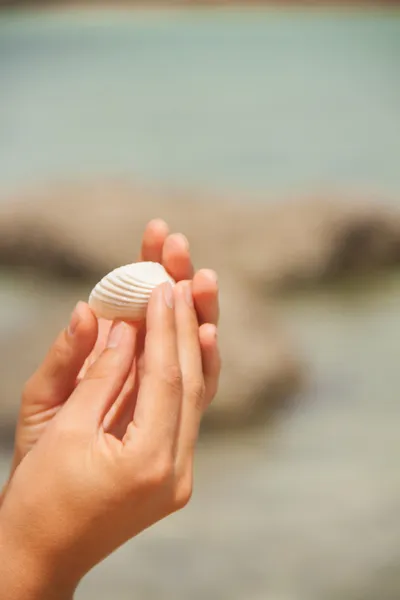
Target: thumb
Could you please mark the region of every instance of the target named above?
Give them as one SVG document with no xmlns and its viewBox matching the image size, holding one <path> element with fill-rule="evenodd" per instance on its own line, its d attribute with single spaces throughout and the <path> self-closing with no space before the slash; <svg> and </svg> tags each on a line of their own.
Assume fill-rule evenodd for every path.
<svg viewBox="0 0 400 600">
<path fill-rule="evenodd" d="M 137 335 L 140 324 L 117 322 L 112 326 L 106 347 L 99 357 L 90 367 L 76 388 L 65 408 L 73 418 L 81 422 L 85 428 L 96 429 L 102 424 L 105 417 L 111 407 L 118 398 L 131 371 L 135 355 Z"/>
<path fill-rule="evenodd" d="M 86 303 L 78 302 L 72 314 L 69 327 L 60 333 L 48 352 L 40 366 L 28 381 L 24 388 L 22 402 L 22 412 L 25 417 L 29 417 L 42 411 L 50 409 L 65 402 L 73 391 L 79 371 L 94 345 L 97 337 L 97 320 Z"/>
</svg>

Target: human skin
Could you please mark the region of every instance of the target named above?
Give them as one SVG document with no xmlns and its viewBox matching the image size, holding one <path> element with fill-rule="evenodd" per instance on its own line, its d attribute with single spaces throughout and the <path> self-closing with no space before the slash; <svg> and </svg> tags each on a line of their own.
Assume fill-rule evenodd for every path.
<svg viewBox="0 0 400 600">
<path fill-rule="evenodd" d="M 0 513 L 0 582 L 10 600 L 70 600 L 80 580 L 90 569 L 123 543 L 162 518 L 186 505 L 191 495 L 193 472 L 193 456 L 202 413 L 216 392 L 220 367 L 216 336 L 216 323 L 202 321 L 208 316 L 216 322 L 218 315 L 216 283 L 205 292 L 209 272 L 199 273 L 190 281 L 181 281 L 173 290 L 167 283 L 153 291 L 148 307 L 146 331 L 138 325 L 122 323 L 111 329 L 109 324 L 103 324 L 103 332 L 98 332 L 98 322 L 86 303 L 80 303 L 78 323 L 73 315 L 70 329 L 62 333 L 57 347 L 63 349 L 62 340 L 92 339 L 81 354 L 68 345 L 67 376 L 50 352 L 29 385 L 35 388 L 59 393 L 59 400 L 68 389 L 68 397 L 43 410 L 36 412 L 37 418 L 30 421 L 30 436 L 20 437 L 19 453 L 19 462 L 15 464 Z M 196 284 L 202 291 L 194 303 Z M 59 358 L 65 356 L 61 350 L 54 354 Z M 19 422 L 21 432 L 27 421 Z M 168 240 L 166 236 L 162 245 L 164 251 Z M 91 351 L 91 360 L 85 360 Z"/>
<path fill-rule="evenodd" d="M 97 331 L 92 321 L 82 319 L 79 314 L 81 309 L 79 304 L 75 310 L 75 322 L 71 324 L 77 328 L 73 336 L 69 335 L 70 328 L 62 331 L 49 351 L 41 366 L 28 381 L 24 388 L 16 431 L 14 451 L 9 481 L 20 462 L 38 440 L 48 425 L 68 398 L 75 386 L 88 367 L 104 348 L 111 325 L 110 321 L 99 319 Z M 176 281 L 193 278 L 192 286 L 194 302 L 200 326 L 207 323 L 217 325 L 219 316 L 217 280 L 215 273 L 207 269 L 200 270 L 194 276 L 187 239 L 180 233 L 170 234 L 168 226 L 164 221 L 157 219 L 149 222 L 144 232 L 138 260 L 161 262 Z M 207 378 L 213 377 L 213 373 L 218 369 L 218 364 L 211 364 L 215 354 L 212 346 L 216 344 L 210 341 L 202 332 L 201 343 Z M 121 398 L 114 408 L 115 417 L 121 413 Z M 125 421 L 130 417 L 132 407 L 127 406 Z M 6 492 L 8 482 L 0 496 L 0 507 Z M 213 396 L 216 391 L 210 386 L 210 391 Z M 143 331 L 139 337 L 143 338 Z"/>
</svg>

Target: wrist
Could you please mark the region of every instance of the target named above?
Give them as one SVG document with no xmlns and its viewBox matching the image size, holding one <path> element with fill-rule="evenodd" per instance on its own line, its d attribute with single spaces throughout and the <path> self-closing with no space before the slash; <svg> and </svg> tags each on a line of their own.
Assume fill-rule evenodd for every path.
<svg viewBox="0 0 400 600">
<path fill-rule="evenodd" d="M 10 600 L 72 600 L 77 585 L 62 576 L 53 568 L 51 560 L 47 560 L 41 555 L 40 550 L 26 546 L 21 542 L 17 543 L 6 535 L 0 522 L 0 598 L 6 593 L 6 597 Z"/>
</svg>

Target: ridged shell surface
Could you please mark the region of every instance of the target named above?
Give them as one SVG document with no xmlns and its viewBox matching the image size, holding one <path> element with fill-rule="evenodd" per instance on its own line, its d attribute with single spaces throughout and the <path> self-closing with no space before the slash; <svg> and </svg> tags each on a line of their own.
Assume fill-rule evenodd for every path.
<svg viewBox="0 0 400 600">
<path fill-rule="evenodd" d="M 103 318 L 111 320 L 139 321 L 145 318 L 148 302 L 154 288 L 168 280 L 172 285 L 176 284 L 161 264 L 153 262 L 138 262 L 116 268 L 101 279 L 91 292 L 88 303 L 97 316 Z"/>
</svg>

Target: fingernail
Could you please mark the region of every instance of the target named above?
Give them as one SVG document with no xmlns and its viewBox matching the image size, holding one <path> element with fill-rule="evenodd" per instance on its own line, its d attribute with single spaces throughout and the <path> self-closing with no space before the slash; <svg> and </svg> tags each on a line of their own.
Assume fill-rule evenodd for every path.
<svg viewBox="0 0 400 600">
<path fill-rule="evenodd" d="M 179 243 L 186 249 L 184 250 L 189 250 L 189 242 L 187 238 L 184 234 L 180 233 L 176 233 L 178 234 L 174 234 L 174 236 L 175 240 L 179 241 Z"/>
<path fill-rule="evenodd" d="M 193 304 L 192 287 L 190 282 L 186 282 L 184 285 L 184 292 L 185 298 L 187 303 L 190 308 L 193 308 Z"/>
<path fill-rule="evenodd" d="M 68 335 L 72 337 L 74 334 L 78 326 L 81 319 L 80 312 L 80 308 L 81 302 L 78 302 L 73 311 L 70 320 L 68 328 Z"/>
<path fill-rule="evenodd" d="M 210 269 L 204 269 L 203 271 L 206 276 L 215 283 L 217 284 L 218 282 L 218 277 L 215 271 L 214 271 Z"/>
<path fill-rule="evenodd" d="M 163 231 L 168 231 L 168 225 L 163 219 L 159 218 L 154 218 L 156 219 L 153 219 L 148 223 L 148 227 L 150 227 L 165 230 Z"/>
<path fill-rule="evenodd" d="M 164 299 L 167 306 L 167 307 L 172 309 L 174 305 L 174 298 L 173 291 L 171 283 L 167 282 L 163 284 L 163 289 Z"/>
<path fill-rule="evenodd" d="M 107 343 L 107 348 L 114 348 L 118 346 L 122 340 L 125 333 L 126 326 L 124 322 L 120 322 L 113 325 L 110 332 Z"/>
</svg>

